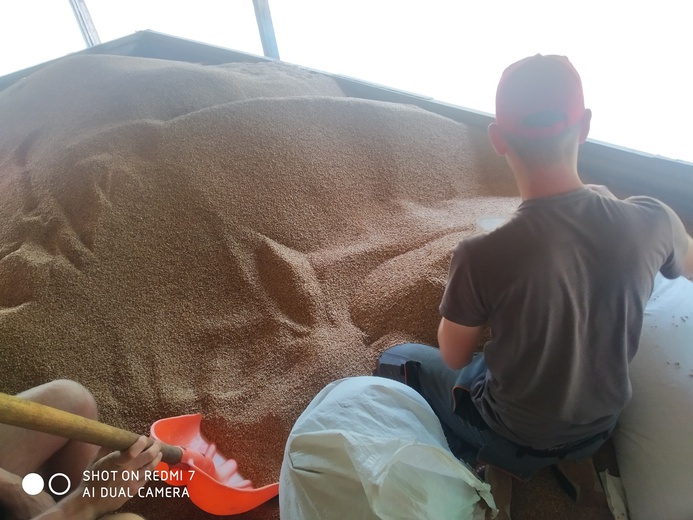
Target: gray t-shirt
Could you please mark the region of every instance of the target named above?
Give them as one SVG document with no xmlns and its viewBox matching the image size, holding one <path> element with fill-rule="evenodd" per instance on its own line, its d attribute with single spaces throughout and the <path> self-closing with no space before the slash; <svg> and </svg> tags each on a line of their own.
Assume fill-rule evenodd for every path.
<svg viewBox="0 0 693 520">
<path fill-rule="evenodd" d="M 653 289 L 653 279 L 657 271 L 670 278 L 681 276 L 688 238 L 681 221 L 669 207 L 650 197 L 633 197 L 620 202 L 584 188 L 559 195 L 524 201 L 510 220 L 492 232 L 466 238 L 455 249 L 440 312 L 444 318 L 465 326 L 491 325 L 492 339 L 483 347 L 488 371 L 472 385 L 472 398 L 483 417 L 496 432 L 520 444 L 542 449 L 585 438 L 611 428 L 632 395 L 627 367 L 638 347 L 645 305 Z"/>
</svg>

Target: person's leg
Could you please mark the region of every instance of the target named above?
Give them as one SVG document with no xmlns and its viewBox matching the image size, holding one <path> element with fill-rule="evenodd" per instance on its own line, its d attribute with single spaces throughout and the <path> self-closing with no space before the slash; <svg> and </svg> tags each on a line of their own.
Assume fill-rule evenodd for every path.
<svg viewBox="0 0 693 520">
<path fill-rule="evenodd" d="M 440 421 L 451 451 L 458 457 L 474 468 L 478 467 L 480 450 L 491 458 L 494 463 L 484 460 L 480 469 L 484 469 L 483 477 L 491 486 L 491 490 L 497 505 L 500 510 L 499 518 L 510 520 L 510 508 L 512 488 L 512 477 L 507 468 L 509 462 L 518 462 L 515 445 L 498 434 L 488 426 L 474 404 L 468 390 L 455 386 L 463 382 L 467 387 L 486 370 L 483 354 L 476 354 L 471 364 L 461 370 L 452 370 L 444 363 L 437 348 L 414 344 L 404 344 L 390 348 L 387 352 L 401 359 L 418 363 L 417 376 L 418 390 L 433 409 Z M 541 465 L 548 464 L 542 461 L 538 463 L 532 459 L 529 470 L 521 463 L 509 465 L 514 470 L 513 476 L 522 475 L 526 469 L 530 474 Z"/>
<path fill-rule="evenodd" d="M 82 472 L 94 456 L 98 448 L 91 445 L 21 428 L 0 424 L 0 467 L 10 472 L 20 476 L 43 469 L 45 474 L 65 473 L 74 484 L 81 480 Z M 91 419 L 97 419 L 97 410 L 95 400 L 88 390 L 76 382 L 68 380 L 55 380 L 18 394 L 19 397 L 60 409 Z"/>
<path fill-rule="evenodd" d="M 446 423 L 454 421 L 453 414 L 452 387 L 453 388 L 459 371 L 452 370 L 445 365 L 437 348 L 426 345 L 410 343 L 398 345 L 387 350 L 391 354 L 399 360 L 405 361 L 412 361 L 418 364 L 417 375 L 418 388 L 414 385 L 409 384 L 422 394 L 441 420 Z"/>
<path fill-rule="evenodd" d="M 144 518 L 138 515 L 131 513 L 117 513 L 100 517 L 106 520 L 145 520 Z"/>
<path fill-rule="evenodd" d="M 487 465 L 484 471 L 484 480 L 491 486 L 491 490 L 495 503 L 496 507 L 499 511 L 494 520 L 511 520 L 512 477 L 511 475 L 492 465 Z"/>
<path fill-rule="evenodd" d="M 578 505 L 591 507 L 607 505 L 606 496 L 600 482 L 592 457 L 588 457 L 580 460 L 568 459 L 562 460 L 556 463 L 554 473 L 558 478 L 562 488 Z"/>
<path fill-rule="evenodd" d="M 390 348 L 387 352 L 401 359 L 415 362 L 419 364 L 417 372 L 419 391 L 433 409 L 440 420 L 451 450 L 456 456 L 462 458 L 473 466 L 476 461 L 476 454 L 480 447 L 499 436 L 486 425 L 467 392 L 459 392 L 453 397 L 453 389 L 464 370 L 454 370 L 449 368 L 441 358 L 439 349 L 426 345 L 407 343 Z M 473 370 L 478 370 L 480 366 L 469 367 Z"/>
<path fill-rule="evenodd" d="M 486 370 L 483 354 L 476 354 L 470 365 L 460 370 L 452 370 L 444 363 L 437 348 L 419 344 L 402 344 L 391 348 L 386 351 L 390 360 L 398 359 L 418 363 L 418 390 L 433 409 L 440 421 L 451 451 L 457 457 L 463 460 L 473 467 L 480 463 L 497 467 L 521 480 L 527 480 L 538 470 L 560 460 L 556 457 L 539 457 L 518 454 L 520 447 L 497 433 L 488 426 L 476 407 L 469 392 L 462 387 L 471 387 L 471 383 L 484 374 Z M 582 452 L 575 455 L 582 456 Z"/>
</svg>

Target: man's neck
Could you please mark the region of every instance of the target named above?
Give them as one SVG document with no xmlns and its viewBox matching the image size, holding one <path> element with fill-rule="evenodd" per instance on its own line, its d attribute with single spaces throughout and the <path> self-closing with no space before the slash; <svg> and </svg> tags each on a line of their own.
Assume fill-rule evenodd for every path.
<svg viewBox="0 0 693 520">
<path fill-rule="evenodd" d="M 576 190 L 584 187 L 584 185 L 579 177 L 576 169 L 572 168 L 548 168 L 543 170 L 523 171 L 521 168 L 514 172 L 516 181 L 522 198 L 524 200 L 534 199 L 556 195 Z"/>
</svg>

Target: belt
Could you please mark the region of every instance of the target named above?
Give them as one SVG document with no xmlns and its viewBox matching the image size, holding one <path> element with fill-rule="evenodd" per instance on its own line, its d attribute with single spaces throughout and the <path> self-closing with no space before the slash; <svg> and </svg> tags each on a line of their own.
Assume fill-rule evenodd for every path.
<svg viewBox="0 0 693 520">
<path fill-rule="evenodd" d="M 525 455 L 548 458 L 563 458 L 574 452 L 587 447 L 599 441 L 605 441 L 609 436 L 612 430 L 606 430 L 588 438 L 583 439 L 555 446 L 547 449 L 539 450 L 529 447 L 518 445 L 517 456 L 522 457 Z"/>
</svg>

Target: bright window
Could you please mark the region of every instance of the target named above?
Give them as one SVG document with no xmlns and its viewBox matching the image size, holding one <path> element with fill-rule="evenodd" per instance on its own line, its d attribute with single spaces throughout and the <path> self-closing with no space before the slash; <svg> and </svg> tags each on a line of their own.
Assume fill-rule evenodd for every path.
<svg viewBox="0 0 693 520">
<path fill-rule="evenodd" d="M 196 0 L 192 1 L 132 0 L 85 0 L 101 41 L 105 42 L 143 30 L 151 30 L 192 40 L 262 56 L 263 52 L 256 21 L 252 0 Z"/>
<path fill-rule="evenodd" d="M 60 57 L 70 53 L 82 50 L 86 46 L 69 2 L 65 0 L 24 0 L 20 1 L 0 1 L 0 76 Z"/>
<path fill-rule="evenodd" d="M 567 55 L 582 75 L 586 102 L 593 112 L 591 138 L 638 150 L 693 162 L 693 147 L 690 143 L 690 122 L 693 118 L 693 75 L 689 69 L 693 59 L 693 35 L 686 1 L 666 0 L 648 4 L 623 0 L 585 0 L 570 5 L 552 0 L 498 0 L 494 1 L 426 0 L 414 1 L 392 0 L 269 0 L 280 54 L 283 60 L 330 72 L 339 73 L 432 97 L 439 100 L 493 114 L 495 87 L 505 66 L 523 57 L 537 53 Z"/>
</svg>

